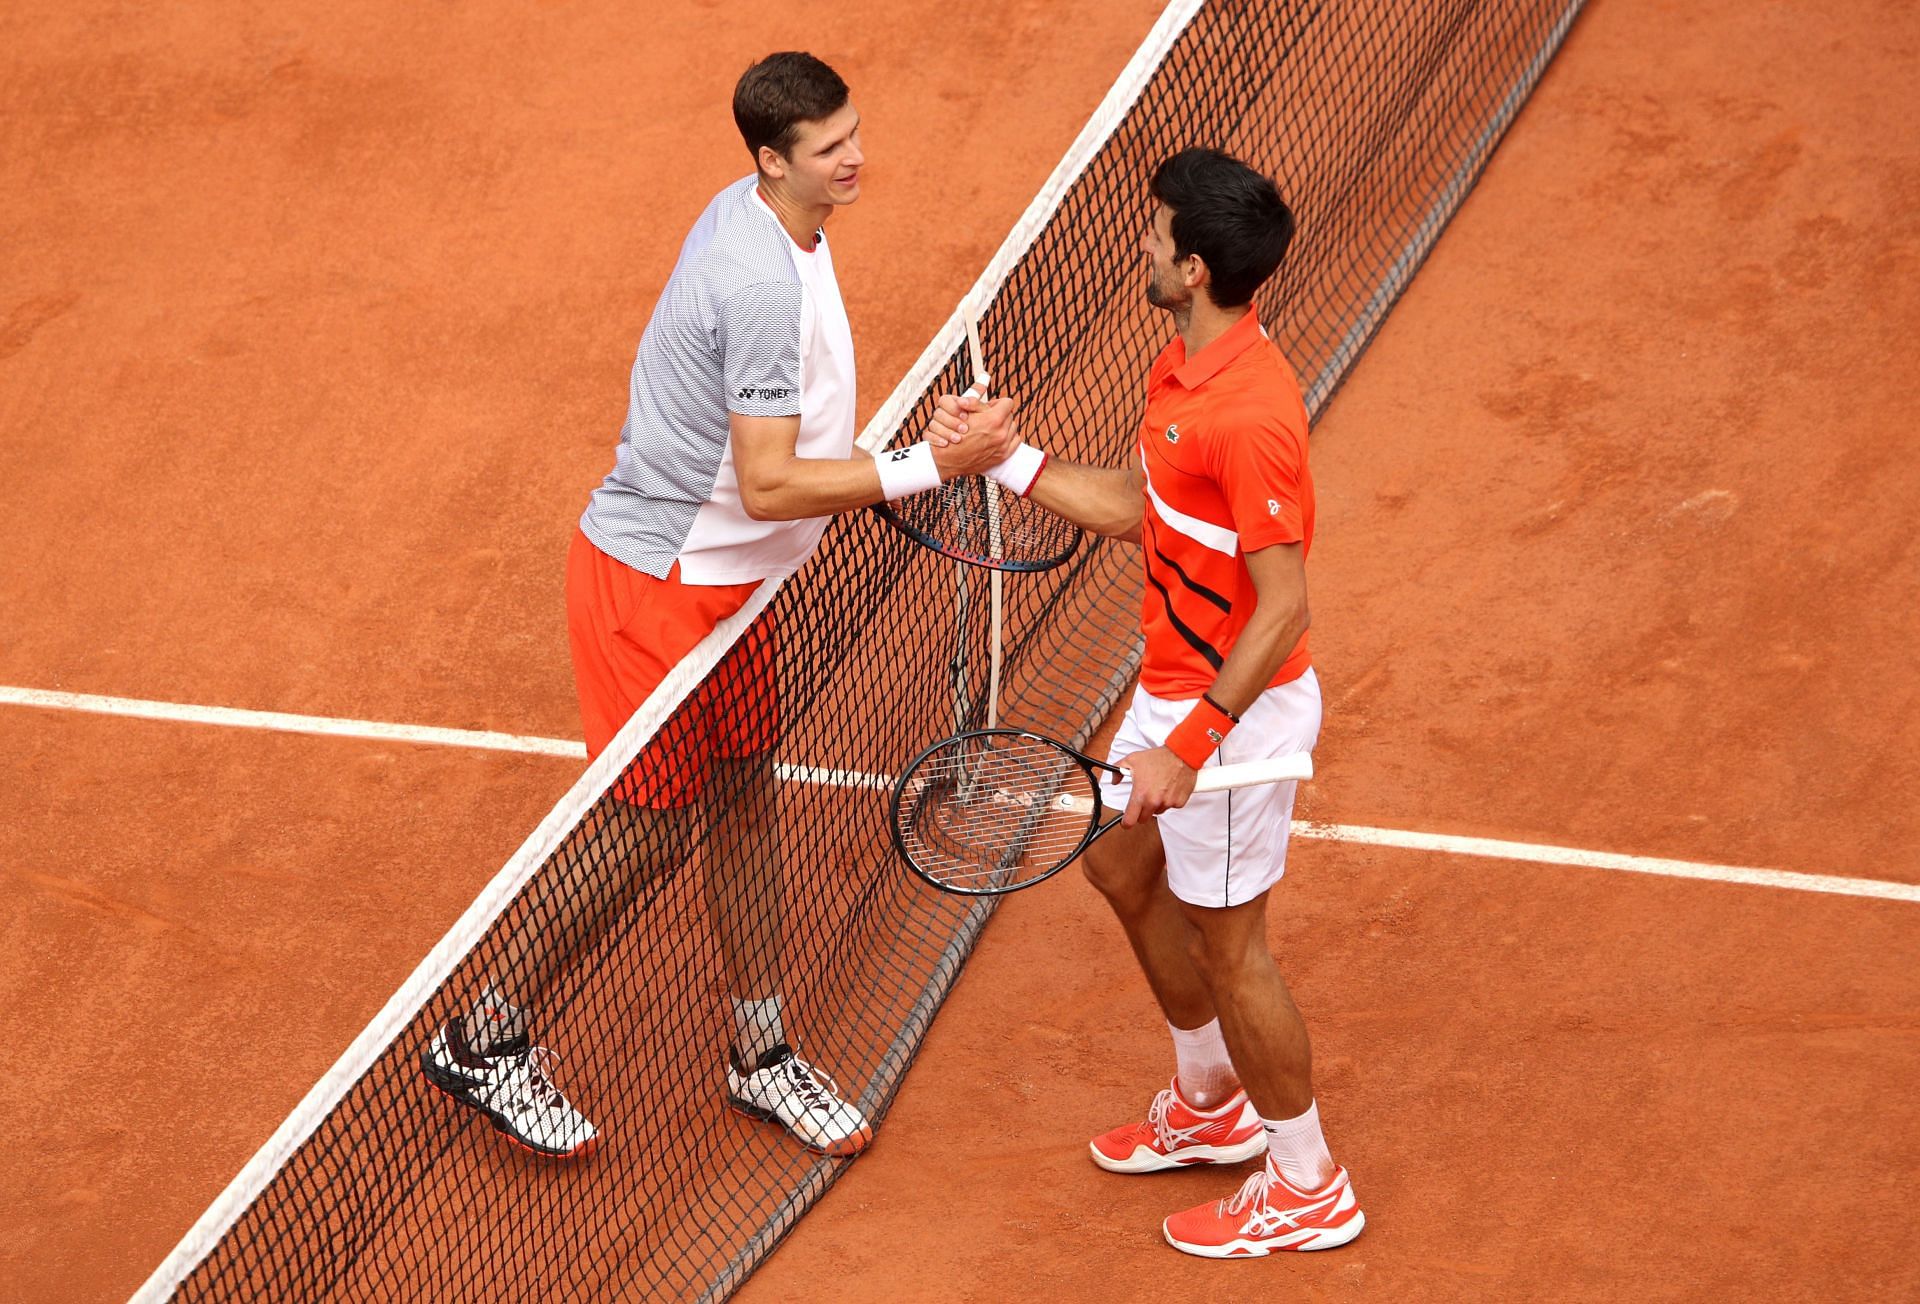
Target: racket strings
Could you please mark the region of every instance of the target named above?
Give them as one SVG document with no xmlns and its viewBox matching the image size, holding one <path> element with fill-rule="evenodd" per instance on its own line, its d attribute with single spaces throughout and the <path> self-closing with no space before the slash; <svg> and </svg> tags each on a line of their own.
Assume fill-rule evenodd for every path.
<svg viewBox="0 0 1920 1304">
<path fill-rule="evenodd" d="M 1032 563 L 1060 558 L 1074 550 L 1080 531 L 1069 522 L 981 476 L 960 476 L 932 490 L 898 499 L 887 505 L 902 522 L 934 542 L 947 555 L 998 565 Z"/>
<path fill-rule="evenodd" d="M 1093 796 L 1093 781 L 1073 758 L 1040 739 L 999 737 L 959 740 L 926 756 L 905 781 L 897 811 L 901 844 L 920 871 L 956 887 L 983 889 L 1046 875 L 1078 851 L 1091 827 L 1091 816 L 1083 810 L 1061 809 L 1057 800 L 1063 796 L 1086 800 Z"/>
</svg>

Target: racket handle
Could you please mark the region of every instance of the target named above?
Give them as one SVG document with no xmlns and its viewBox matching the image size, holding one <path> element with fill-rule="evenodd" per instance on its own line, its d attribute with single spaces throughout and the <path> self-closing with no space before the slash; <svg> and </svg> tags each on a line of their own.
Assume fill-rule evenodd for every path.
<svg viewBox="0 0 1920 1304">
<path fill-rule="evenodd" d="M 1283 756 L 1229 765 L 1205 768 L 1199 771 L 1194 790 L 1198 792 L 1211 792 L 1280 782 L 1310 780 L 1314 774 L 1311 753 L 1299 752 Z"/>
<path fill-rule="evenodd" d="M 1194 792 L 1211 792 L 1280 782 L 1310 780 L 1314 773 L 1311 752 L 1300 752 L 1278 757 L 1199 770 Z M 1093 803 L 1087 799 L 1061 793 L 1052 804 L 1056 810 L 1081 814 L 1092 814 Z"/>
<path fill-rule="evenodd" d="M 979 334 L 977 314 L 971 305 L 963 301 L 960 311 L 964 326 L 969 360 L 973 374 L 974 388 L 983 400 L 987 394 L 990 377 L 985 362 Z"/>
</svg>

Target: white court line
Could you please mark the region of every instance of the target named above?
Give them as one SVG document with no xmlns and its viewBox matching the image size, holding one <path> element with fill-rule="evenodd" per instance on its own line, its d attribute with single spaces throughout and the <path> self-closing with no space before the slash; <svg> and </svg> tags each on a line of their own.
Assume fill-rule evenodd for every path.
<svg viewBox="0 0 1920 1304">
<path fill-rule="evenodd" d="M 161 702 L 0 686 L 0 704 L 16 705 L 201 724 L 341 737 L 360 738 L 568 757 L 585 760 L 586 748 L 578 741 L 484 731 L 443 728 Z"/>
<path fill-rule="evenodd" d="M 1782 889 L 1920 902 L 1920 886 L 1896 882 L 1625 855 L 1556 846 L 1295 820 L 1291 828 L 1294 836 L 1466 856 L 1600 869 Z"/>
<path fill-rule="evenodd" d="M 776 775 L 781 779 L 827 786 L 887 790 L 891 790 L 896 782 L 895 776 L 779 763 L 775 767 Z"/>
<path fill-rule="evenodd" d="M 216 707 L 0 686 L 0 705 L 16 705 L 188 723 L 329 736 L 405 742 L 586 759 L 585 743 L 566 739 Z M 784 780 L 831 786 L 889 790 L 893 785 L 893 776 L 781 763 L 775 771 Z"/>
<path fill-rule="evenodd" d="M 1879 880 L 1626 855 L 1559 846 L 1295 820 L 1292 834 L 1305 838 L 1525 862 L 1920 903 L 1920 885 Z M 0 703 L 190 723 L 494 750 L 585 759 L 585 745 L 574 740 L 190 705 L 0 686 Z M 885 791 L 894 785 L 890 775 L 780 763 L 775 772 L 787 781 Z"/>
</svg>

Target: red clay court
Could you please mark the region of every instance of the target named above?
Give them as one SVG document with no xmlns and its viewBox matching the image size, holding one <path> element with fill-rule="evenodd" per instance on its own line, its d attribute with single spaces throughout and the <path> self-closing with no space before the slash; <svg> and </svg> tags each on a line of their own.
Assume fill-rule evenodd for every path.
<svg viewBox="0 0 1920 1304">
<path fill-rule="evenodd" d="M 738 1300 L 1189 1300 L 1277 1290 L 1316 1299 L 1887 1300 L 1920 1298 L 1920 964 L 1920 677 L 1920 463 L 1907 453 L 1920 268 L 1920 129 L 1908 111 L 1920 29 L 1915 8 L 1591 0 L 1472 194 L 1313 433 L 1321 519 L 1309 576 L 1327 719 L 1272 937 L 1315 1038 L 1318 1100 L 1370 1224 L 1345 1250 L 1229 1268 L 1169 1251 L 1158 1220 L 1234 1184 L 1217 1171 L 1116 1179 L 1085 1162 L 1085 1138 L 1135 1113 L 1171 1070 L 1165 1033 L 1113 920 L 1073 875 L 1006 901 L 942 1011 L 875 1142 L 738 1293 Z M 398 10 L 377 4 L 163 7 L 26 0 L 0 21 L 0 618 L 0 865 L 9 898 L 0 973 L 15 1109 L 0 1171 L 0 1298 L 118 1301 L 136 1289 L 575 779 L 577 758 L 124 717 L 24 703 L 29 690 L 576 739 L 560 590 L 567 537 L 617 433 L 631 352 L 688 221 L 744 166 L 723 99 L 739 69 L 768 49 L 813 48 L 845 72 L 868 124 L 869 194 L 832 228 L 871 414 L 978 273 L 1155 20 L 1157 0 L 854 4 Z"/>
</svg>

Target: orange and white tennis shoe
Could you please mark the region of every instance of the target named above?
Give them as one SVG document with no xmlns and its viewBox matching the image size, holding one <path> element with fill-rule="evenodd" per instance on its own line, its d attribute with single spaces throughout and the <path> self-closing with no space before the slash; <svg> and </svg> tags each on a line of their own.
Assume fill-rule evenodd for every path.
<svg viewBox="0 0 1920 1304">
<path fill-rule="evenodd" d="M 1196 1110 L 1179 1095 L 1177 1080 L 1155 1096 L 1145 1122 L 1122 1126 L 1093 1139 L 1089 1148 L 1094 1163 L 1110 1172 L 1133 1174 L 1165 1171 L 1198 1164 L 1232 1164 L 1264 1154 L 1267 1143 L 1262 1121 L 1243 1090 L 1236 1090 L 1232 1096 L 1210 1111 Z"/>
<path fill-rule="evenodd" d="M 1209 1258 L 1260 1257 L 1279 1251 L 1311 1251 L 1338 1247 L 1354 1240 L 1366 1223 L 1344 1168 L 1338 1168 L 1327 1185 L 1313 1194 L 1298 1191 L 1265 1164 L 1229 1199 L 1208 1203 L 1166 1218 L 1162 1232 L 1170 1245 L 1186 1253 Z"/>
</svg>

